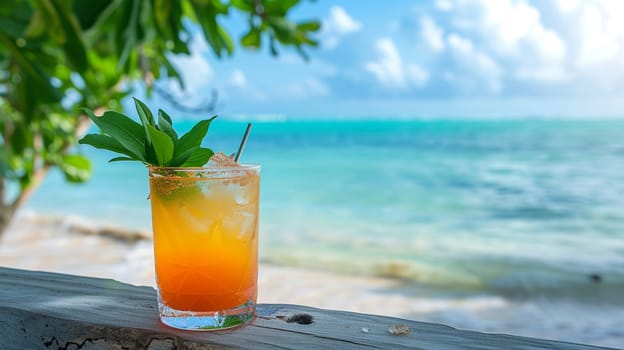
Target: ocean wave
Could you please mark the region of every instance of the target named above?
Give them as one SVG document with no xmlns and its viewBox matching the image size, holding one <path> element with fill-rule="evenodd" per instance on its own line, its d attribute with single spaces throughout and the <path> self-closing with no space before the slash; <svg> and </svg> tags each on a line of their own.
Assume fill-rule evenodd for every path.
<svg viewBox="0 0 624 350">
<path fill-rule="evenodd" d="M 472 263 L 449 260 L 441 261 L 414 261 L 395 259 L 380 260 L 365 259 L 352 256 L 346 257 L 319 255 L 313 257 L 309 255 L 279 255 L 270 253 L 261 260 L 274 264 L 327 270 L 333 272 L 367 276 L 374 276 L 393 279 L 402 284 L 406 290 L 412 289 L 416 294 L 426 290 L 433 294 L 456 293 L 470 295 L 477 294 L 496 295 L 512 300 L 523 300 L 541 298 L 568 299 L 580 301 L 604 303 L 624 303 L 624 274 L 613 270 L 607 272 L 565 269 L 534 263 L 519 263 L 503 260 L 496 261 L 490 259 Z"/>
<path fill-rule="evenodd" d="M 224 120 L 243 122 L 285 122 L 288 120 L 288 116 L 285 114 L 256 114 L 250 113 L 252 114 L 232 114 L 223 116 Z"/>
</svg>

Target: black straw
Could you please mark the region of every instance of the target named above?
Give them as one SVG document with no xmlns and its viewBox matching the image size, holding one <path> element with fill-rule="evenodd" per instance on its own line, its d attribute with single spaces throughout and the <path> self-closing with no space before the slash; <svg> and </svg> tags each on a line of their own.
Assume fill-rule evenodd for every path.
<svg viewBox="0 0 624 350">
<path fill-rule="evenodd" d="M 247 127 L 240 145 L 238 150 L 235 156 L 234 161 L 238 163 L 240 157 L 242 153 L 249 135 L 252 125 L 251 123 L 248 123 Z"/>
</svg>

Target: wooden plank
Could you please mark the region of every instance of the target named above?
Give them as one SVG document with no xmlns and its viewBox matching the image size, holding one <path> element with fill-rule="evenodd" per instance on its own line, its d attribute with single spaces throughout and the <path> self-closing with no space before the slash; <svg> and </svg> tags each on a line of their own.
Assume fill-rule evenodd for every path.
<svg viewBox="0 0 624 350">
<path fill-rule="evenodd" d="M 139 287 L 110 280 L 43 272 L 27 271 L 0 267 L 0 349 L 253 349 L 273 348 L 278 349 L 503 349 L 600 349 L 591 346 L 521 337 L 462 331 L 447 326 L 372 315 L 326 310 L 294 305 L 262 304 L 258 306 L 258 316 L 251 324 L 238 329 L 215 332 L 187 332 L 175 330 L 162 325 L 158 322 L 155 290 L 149 287 Z M 300 313 L 307 313 L 313 317 L 313 323 L 307 325 L 286 322 L 285 318 Z M 411 333 L 402 336 L 389 334 L 388 328 L 396 324 L 405 324 L 411 328 Z"/>
</svg>

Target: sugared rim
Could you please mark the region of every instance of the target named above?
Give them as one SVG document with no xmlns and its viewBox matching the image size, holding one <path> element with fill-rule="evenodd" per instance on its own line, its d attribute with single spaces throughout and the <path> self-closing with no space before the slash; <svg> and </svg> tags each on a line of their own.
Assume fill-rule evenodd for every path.
<svg viewBox="0 0 624 350">
<path fill-rule="evenodd" d="M 219 172 L 227 171 L 248 170 L 252 170 L 261 169 L 261 164 L 238 164 L 238 166 L 232 167 L 207 166 L 199 167 L 169 167 L 165 166 L 161 167 L 160 166 L 148 165 L 148 169 L 151 169 L 159 171 L 176 171 L 180 172 L 189 171 L 221 171 Z"/>
</svg>

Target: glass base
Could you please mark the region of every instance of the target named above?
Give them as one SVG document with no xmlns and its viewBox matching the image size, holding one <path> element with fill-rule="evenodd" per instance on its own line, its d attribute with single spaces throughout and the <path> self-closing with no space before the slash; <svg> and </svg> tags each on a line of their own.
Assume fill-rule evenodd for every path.
<svg viewBox="0 0 624 350">
<path fill-rule="evenodd" d="M 253 319 L 255 315 L 255 303 L 251 301 L 238 307 L 224 310 L 209 312 L 182 311 L 171 308 L 159 301 L 159 314 L 161 322 L 167 326 L 174 328 L 183 330 L 204 331 L 223 330 L 243 325 Z"/>
</svg>

